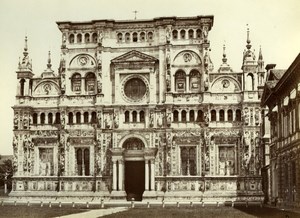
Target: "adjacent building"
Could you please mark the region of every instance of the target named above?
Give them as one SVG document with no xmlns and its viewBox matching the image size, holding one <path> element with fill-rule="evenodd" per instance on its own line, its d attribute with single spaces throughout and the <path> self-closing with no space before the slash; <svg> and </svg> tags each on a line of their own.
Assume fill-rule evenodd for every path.
<svg viewBox="0 0 300 218">
<path fill-rule="evenodd" d="M 266 110 L 265 114 L 269 120 L 264 119 L 267 124 L 264 128 L 269 134 L 266 135 L 265 153 L 267 154 L 267 158 L 264 169 L 265 173 L 264 180 L 267 181 L 265 185 L 268 201 L 273 202 L 283 203 L 290 206 L 299 206 L 300 200 L 299 194 L 300 190 L 300 124 L 300 107 L 299 103 L 300 83 L 300 53 L 286 71 L 275 69 L 275 64 L 267 65 L 267 77 L 262 100 L 262 105 Z"/>
<path fill-rule="evenodd" d="M 242 72 L 234 72 L 228 63 L 224 46 L 222 65 L 215 70 L 210 57 L 209 33 L 213 25 L 213 16 L 198 16 L 196 17 L 164 17 L 147 20 L 95 20 L 87 22 L 56 22 L 62 34 L 61 59 L 58 71 L 52 70 L 50 52 L 46 70 L 39 76 L 33 73 L 26 40 L 23 56 L 17 71 L 18 84 L 14 114 L 14 138 L 13 142 L 15 167 L 12 196 L 91 196 L 122 199 L 194 199 L 245 200 L 258 201 L 262 200 L 262 184 L 260 171 L 262 158 L 259 145 L 261 117 L 260 100 L 265 80 L 264 63 L 261 50 L 257 59 L 252 49 L 248 31 L 245 51 L 241 56 Z"/>
</svg>

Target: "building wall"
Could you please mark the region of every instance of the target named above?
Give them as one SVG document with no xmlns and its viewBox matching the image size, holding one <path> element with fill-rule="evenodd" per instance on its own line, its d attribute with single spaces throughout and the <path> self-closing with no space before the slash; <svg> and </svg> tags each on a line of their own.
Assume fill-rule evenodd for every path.
<svg viewBox="0 0 300 218">
<path fill-rule="evenodd" d="M 87 194 L 95 190 L 101 196 L 119 197 L 125 196 L 126 161 L 145 161 L 145 189 L 144 196 L 176 198 L 191 196 L 196 198 L 209 197 L 228 199 L 260 200 L 262 187 L 260 172 L 261 158 L 259 144 L 261 116 L 258 91 L 257 64 L 249 42 L 243 57 L 243 72 L 233 72 L 227 62 L 225 51 L 223 57 L 223 63 L 217 72 L 213 72 L 213 65 L 210 59 L 208 34 L 213 24 L 213 16 L 201 16 L 186 18 L 160 18 L 144 21 L 95 21 L 83 23 L 57 22 L 62 34 L 61 60 L 58 75 L 51 70 L 51 59 L 41 77 L 33 77 L 31 70 L 26 66 L 26 56 L 17 72 L 20 81 L 25 78 L 24 93 L 20 84 L 15 107 L 14 149 L 16 170 L 14 177 L 14 194 L 28 191 L 34 195 L 41 191 L 53 191 L 58 190 L 67 194 L 73 191 Z"/>
</svg>

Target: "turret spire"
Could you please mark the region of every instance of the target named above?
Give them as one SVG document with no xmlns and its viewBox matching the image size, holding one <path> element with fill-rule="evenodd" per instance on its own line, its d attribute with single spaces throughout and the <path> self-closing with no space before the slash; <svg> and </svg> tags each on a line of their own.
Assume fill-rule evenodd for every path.
<svg viewBox="0 0 300 218">
<path fill-rule="evenodd" d="M 20 61 L 19 61 L 18 67 L 20 71 L 22 68 L 22 70 L 26 69 L 31 71 L 32 69 L 32 64 L 30 60 L 29 61 L 28 51 L 27 36 L 25 36 L 25 42 L 23 54 L 25 56 L 22 59 L 21 64 Z"/>
<path fill-rule="evenodd" d="M 262 61 L 263 59 L 262 50 L 261 49 L 261 45 L 260 47 L 258 60 Z"/>
<path fill-rule="evenodd" d="M 49 50 L 48 55 L 48 61 L 47 68 L 50 69 L 51 69 L 52 64 L 51 63 L 51 53 Z"/>
<path fill-rule="evenodd" d="M 225 52 L 226 48 L 224 43 L 223 48 L 223 56 L 222 60 L 224 64 L 227 63 L 226 50 Z"/>
<path fill-rule="evenodd" d="M 250 38 L 249 34 L 250 36 L 250 31 L 248 25 L 247 23 L 247 42 L 246 40 L 247 44 L 246 46 L 249 51 L 251 48 L 251 43 L 250 45 L 251 41 Z"/>
</svg>

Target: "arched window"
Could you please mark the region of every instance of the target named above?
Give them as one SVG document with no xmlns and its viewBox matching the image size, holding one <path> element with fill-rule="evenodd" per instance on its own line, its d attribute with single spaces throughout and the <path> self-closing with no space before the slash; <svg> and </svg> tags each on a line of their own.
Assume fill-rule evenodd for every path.
<svg viewBox="0 0 300 218">
<path fill-rule="evenodd" d="M 142 32 L 140 34 L 140 41 L 143 42 L 145 41 L 145 34 L 146 33 Z"/>
<path fill-rule="evenodd" d="M 82 41 L 82 35 L 81 34 L 77 34 L 77 43 L 81 43 Z"/>
<path fill-rule="evenodd" d="M 196 92 L 200 91 L 200 87 L 201 81 L 200 73 L 196 70 L 192 70 L 190 74 L 190 89 L 192 92 Z"/>
<path fill-rule="evenodd" d="M 33 116 L 33 124 L 37 124 L 37 115 L 38 117 L 37 113 L 34 113 Z"/>
<path fill-rule="evenodd" d="M 178 39 L 178 31 L 177 30 L 173 30 L 172 34 L 173 38 L 174 39 Z"/>
<path fill-rule="evenodd" d="M 186 117 L 187 119 L 186 114 L 187 114 L 185 110 L 182 110 L 181 115 L 181 120 L 182 122 L 186 122 L 187 121 Z"/>
<path fill-rule="evenodd" d="M 125 36 L 125 42 L 130 42 L 130 33 L 126 33 Z"/>
<path fill-rule="evenodd" d="M 220 110 L 219 113 L 219 121 L 224 121 L 225 119 L 224 114 L 224 110 Z"/>
<path fill-rule="evenodd" d="M 128 123 L 129 121 L 129 111 L 125 111 L 125 122 Z"/>
<path fill-rule="evenodd" d="M 138 112 L 134 111 L 132 113 L 132 120 L 133 122 L 137 122 L 137 113 Z"/>
<path fill-rule="evenodd" d="M 152 41 L 153 39 L 153 32 L 148 32 L 148 38 L 147 36 L 148 40 L 148 41 Z"/>
<path fill-rule="evenodd" d="M 175 75 L 175 90 L 178 92 L 183 92 L 185 91 L 186 83 L 186 75 L 184 71 L 180 70 L 181 71 L 177 71 Z"/>
<path fill-rule="evenodd" d="M 93 43 L 97 43 L 97 38 L 98 40 L 97 33 L 93 33 L 92 36 Z"/>
<path fill-rule="evenodd" d="M 117 38 L 118 42 L 122 42 L 123 38 L 123 37 L 122 33 L 118 33 L 117 36 Z"/>
<path fill-rule="evenodd" d="M 91 119 L 91 123 L 97 123 L 97 116 L 95 111 L 93 111 L 91 117 L 92 115 Z"/>
<path fill-rule="evenodd" d="M 197 119 L 198 122 L 204 122 L 204 114 L 202 110 L 198 110 Z"/>
<path fill-rule="evenodd" d="M 76 124 L 80 124 L 81 122 L 81 114 L 82 113 L 78 112 L 76 114 Z"/>
<path fill-rule="evenodd" d="M 74 43 L 74 37 L 75 39 L 74 34 L 70 34 L 69 37 L 69 43 L 72 44 Z"/>
<path fill-rule="evenodd" d="M 74 113 L 70 112 L 68 114 L 68 122 L 69 124 L 73 124 L 73 114 Z"/>
<path fill-rule="evenodd" d="M 194 110 L 190 110 L 189 113 L 190 117 L 190 121 L 193 122 L 195 121 L 195 117 Z"/>
<path fill-rule="evenodd" d="M 55 124 L 60 124 L 61 122 L 61 117 L 59 116 L 61 116 L 59 112 L 57 112 L 55 116 Z"/>
<path fill-rule="evenodd" d="M 135 31 L 132 36 L 133 40 L 133 42 L 137 42 L 138 40 L 138 35 Z"/>
<path fill-rule="evenodd" d="M 245 90 L 254 90 L 254 77 L 252 73 L 250 73 L 247 75 L 246 84 L 247 89 Z"/>
<path fill-rule="evenodd" d="M 85 41 L 85 43 L 89 43 L 90 41 L 90 37 L 89 33 L 87 33 L 84 35 Z"/>
<path fill-rule="evenodd" d="M 48 113 L 48 124 L 52 124 L 53 122 L 53 114 L 52 113 Z"/>
<path fill-rule="evenodd" d="M 76 92 L 80 92 L 81 90 L 81 75 L 79 73 L 75 73 L 72 77 L 71 79 L 72 85 L 72 91 Z"/>
<path fill-rule="evenodd" d="M 230 109 L 227 111 L 228 121 L 233 121 L 233 113 L 231 109 Z"/>
<path fill-rule="evenodd" d="M 216 111 L 215 110 L 211 110 L 211 121 L 216 121 Z"/>
<path fill-rule="evenodd" d="M 188 32 L 189 39 L 193 39 L 194 37 L 194 30 L 190 29 Z"/>
<path fill-rule="evenodd" d="M 88 73 L 86 76 L 85 80 L 85 84 L 86 88 L 85 86 L 86 91 L 90 92 L 94 92 L 95 90 L 95 88 L 96 78 L 94 73 Z"/>
<path fill-rule="evenodd" d="M 88 119 L 89 117 L 89 113 L 88 112 L 84 112 L 84 123 L 89 123 Z"/>
<path fill-rule="evenodd" d="M 236 121 L 241 121 L 241 111 L 242 110 L 238 109 L 236 111 Z"/>
<path fill-rule="evenodd" d="M 178 113 L 179 113 L 176 109 L 173 113 L 173 122 L 178 122 L 179 121 L 178 118 Z"/>
<path fill-rule="evenodd" d="M 26 79 L 21 79 L 20 82 L 20 96 L 24 96 L 25 80 Z"/>
<path fill-rule="evenodd" d="M 45 124 L 45 115 L 46 114 L 42 113 L 41 112 L 40 119 L 41 124 Z"/>
<path fill-rule="evenodd" d="M 196 31 L 196 36 L 199 40 L 201 37 L 201 31 L 202 30 L 198 29 Z"/>
<path fill-rule="evenodd" d="M 140 113 L 140 122 L 145 122 L 145 115 L 144 111 L 140 111 L 139 115 Z"/>
<path fill-rule="evenodd" d="M 185 39 L 186 31 L 185 30 L 181 30 L 180 33 L 180 35 L 181 39 Z"/>
</svg>

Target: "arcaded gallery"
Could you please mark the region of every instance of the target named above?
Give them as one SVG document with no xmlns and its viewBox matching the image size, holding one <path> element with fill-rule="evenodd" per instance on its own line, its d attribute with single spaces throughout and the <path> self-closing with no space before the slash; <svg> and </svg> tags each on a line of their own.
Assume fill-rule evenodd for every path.
<svg viewBox="0 0 300 218">
<path fill-rule="evenodd" d="M 13 141 L 14 157 L 14 171 L 12 196 L 66 196 L 97 197 L 107 199 L 157 199 L 234 200 L 261 201 L 263 197 L 260 169 L 262 156 L 259 145 L 261 117 L 260 99 L 265 80 L 264 63 L 261 51 L 256 55 L 252 47 L 249 30 L 245 32 L 245 49 L 241 56 L 241 72 L 234 72 L 227 60 L 226 48 L 214 48 L 220 50 L 221 66 L 214 68 L 210 55 L 211 47 L 209 37 L 213 24 L 213 16 L 198 16 L 194 17 L 162 17 L 149 20 L 96 20 L 85 22 L 56 22 L 61 33 L 61 60 L 59 66 L 52 67 L 50 51 L 44 72 L 34 72 L 26 37 L 23 55 L 16 72 L 18 82 L 17 87 L 16 102 L 14 106 L 14 137 Z"/>
</svg>

